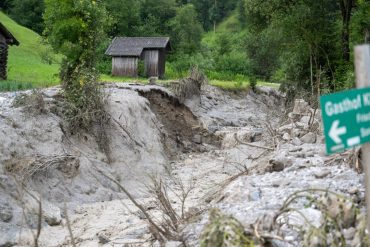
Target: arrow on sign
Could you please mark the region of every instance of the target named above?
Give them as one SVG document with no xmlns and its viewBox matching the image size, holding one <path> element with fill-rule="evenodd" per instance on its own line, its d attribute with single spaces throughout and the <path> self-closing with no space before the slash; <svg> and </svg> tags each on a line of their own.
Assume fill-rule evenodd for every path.
<svg viewBox="0 0 370 247">
<path fill-rule="evenodd" d="M 341 144 L 342 142 L 340 136 L 346 134 L 347 132 L 347 128 L 345 127 L 340 127 L 339 129 L 340 122 L 339 120 L 335 120 L 332 125 L 329 133 L 329 137 L 337 144 Z"/>
</svg>

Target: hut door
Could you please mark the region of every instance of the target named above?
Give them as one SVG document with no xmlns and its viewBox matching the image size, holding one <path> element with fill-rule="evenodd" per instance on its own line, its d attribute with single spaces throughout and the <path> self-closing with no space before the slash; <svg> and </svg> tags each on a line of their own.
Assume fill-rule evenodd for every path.
<svg viewBox="0 0 370 247">
<path fill-rule="evenodd" d="M 148 77 L 158 77 L 159 75 L 158 71 L 159 55 L 159 51 L 157 50 L 146 50 L 145 53 L 145 73 L 147 76 Z"/>
</svg>

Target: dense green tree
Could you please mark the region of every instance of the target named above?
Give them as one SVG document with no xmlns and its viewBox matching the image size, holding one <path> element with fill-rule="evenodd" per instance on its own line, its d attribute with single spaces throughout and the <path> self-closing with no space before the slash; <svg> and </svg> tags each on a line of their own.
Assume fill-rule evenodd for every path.
<svg viewBox="0 0 370 247">
<path fill-rule="evenodd" d="M 370 1 L 368 0 L 360 0 L 362 1 L 358 1 L 357 7 L 352 19 L 351 28 L 352 26 L 352 33 L 354 41 L 355 44 L 364 43 L 369 43 L 370 41 Z"/>
<path fill-rule="evenodd" d="M 168 35 L 170 32 L 169 24 L 169 20 L 176 16 L 176 10 L 177 4 L 176 0 L 141 0 L 143 1 L 141 5 L 140 14 L 142 22 L 142 26 L 140 32 L 142 36 L 148 35 Z"/>
<path fill-rule="evenodd" d="M 336 36 L 338 19 L 337 17 L 338 7 L 336 1 L 322 0 L 313 1 L 307 0 L 293 1 L 283 0 L 285 1 L 271 0 L 264 1 L 260 0 L 245 0 L 245 6 L 247 13 L 247 24 L 253 34 L 246 38 L 251 40 L 248 54 L 258 69 L 257 73 L 261 73 L 266 64 L 266 60 L 271 60 L 269 64 L 277 66 L 271 70 L 271 72 L 278 71 L 284 75 L 282 79 L 295 82 L 299 82 L 298 87 L 310 88 L 312 93 L 320 93 L 320 88 L 329 84 L 330 89 L 335 89 L 336 85 L 335 80 L 335 66 L 340 59 L 342 53 L 336 48 L 340 46 L 340 37 Z M 256 37 L 260 37 L 261 42 L 255 43 Z M 266 54 L 262 53 L 268 47 L 270 51 Z M 265 56 L 264 60 L 258 59 Z M 271 65 L 266 68 L 271 69 Z"/>
<path fill-rule="evenodd" d="M 61 78 L 66 87 L 79 88 L 83 87 L 87 80 L 86 76 L 89 77 L 95 75 L 96 57 L 95 53 L 100 43 L 104 40 L 106 27 L 108 20 L 107 14 L 104 7 L 98 1 L 84 0 L 45 0 L 45 4 L 46 8 L 44 18 L 46 27 L 45 32 L 47 39 L 56 51 L 64 55 L 65 57 L 62 67 Z"/>
<path fill-rule="evenodd" d="M 351 61 L 350 60 L 350 23 L 352 15 L 352 11 L 354 7 L 355 3 L 355 0 L 338 0 L 341 12 L 342 20 L 342 51 L 343 59 L 347 62 Z"/>
<path fill-rule="evenodd" d="M 173 36 L 172 42 L 175 47 L 177 51 L 187 54 L 192 54 L 200 50 L 200 46 L 203 30 L 203 29 L 197 17 L 197 13 L 194 6 L 192 4 L 188 4 L 178 8 L 176 12 L 176 16 L 171 20 L 170 25 L 172 32 L 172 38 Z"/>
<path fill-rule="evenodd" d="M 186 2 L 194 5 L 197 11 L 204 29 L 208 31 L 212 29 L 221 21 L 229 15 L 235 9 L 238 4 L 239 0 L 226 0 L 228 1 L 220 0 L 189 0 Z"/>
<path fill-rule="evenodd" d="M 112 24 L 112 28 L 110 32 L 111 36 L 135 36 L 139 35 L 138 30 L 141 23 L 140 16 L 140 10 L 141 2 L 137 0 L 104 0 L 104 3 L 109 14 L 112 18 L 113 23 Z"/>
<path fill-rule="evenodd" d="M 244 0 L 239 0 L 237 9 L 238 11 L 238 18 L 239 22 L 242 27 L 245 27 L 247 20 L 245 5 L 245 4 Z"/>
<path fill-rule="evenodd" d="M 11 18 L 12 18 L 20 24 L 33 30 L 41 34 L 44 28 L 43 20 L 42 16 L 44 11 L 44 0 L 11 0 L 11 6 L 9 10 L 9 14 Z"/>
<path fill-rule="evenodd" d="M 214 30 L 216 30 L 216 25 L 219 23 L 226 17 L 235 9 L 236 9 L 239 0 L 230 0 L 226 1 L 218 0 L 213 0 L 213 2 L 212 6 L 210 10 L 210 14 L 211 20 L 214 26 Z"/>
<path fill-rule="evenodd" d="M 45 12 L 44 17 L 46 29 L 45 30 L 45 34 L 48 40 L 55 50 L 65 55 L 67 64 L 73 68 L 79 65 L 82 65 L 89 69 L 93 69 L 96 62 L 94 58 L 96 49 L 105 36 L 105 26 L 108 19 L 106 11 L 99 2 L 88 0 L 45 0 L 46 9 Z"/>
<path fill-rule="evenodd" d="M 210 10 L 212 7 L 213 1 L 211 0 L 189 0 L 188 3 L 190 3 L 194 5 L 197 11 L 201 22 L 204 29 L 208 31 L 209 30 L 212 28 L 212 21 L 210 15 Z"/>
<path fill-rule="evenodd" d="M 98 47 L 105 38 L 106 27 L 109 22 L 108 16 L 104 7 L 100 1 L 90 0 L 45 0 L 45 12 L 44 16 L 46 29 L 45 34 L 48 40 L 55 50 L 65 56 L 61 69 L 60 75 L 64 91 L 64 95 L 66 100 L 66 105 L 64 109 L 65 126 L 72 134 L 78 131 L 86 131 L 95 136 L 100 148 L 107 154 L 109 154 L 109 146 L 106 141 L 106 134 L 104 124 L 107 123 L 102 92 L 97 82 L 99 72 L 95 69 L 97 62 L 97 57 L 96 55 Z"/>
<path fill-rule="evenodd" d="M 1 1 L 0 2 L 0 10 L 7 12 L 11 5 L 10 4 L 10 0 L 3 0 Z"/>
</svg>

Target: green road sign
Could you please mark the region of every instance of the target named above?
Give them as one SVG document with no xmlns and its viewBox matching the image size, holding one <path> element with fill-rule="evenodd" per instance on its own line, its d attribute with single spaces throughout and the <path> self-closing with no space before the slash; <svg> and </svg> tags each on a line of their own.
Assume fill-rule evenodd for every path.
<svg viewBox="0 0 370 247">
<path fill-rule="evenodd" d="M 364 88 L 366 89 L 361 89 L 346 91 L 339 93 L 322 96 L 320 99 L 324 126 L 324 132 L 326 140 L 327 153 L 331 154 L 344 151 L 345 150 L 365 143 L 370 142 L 370 88 Z"/>
</svg>

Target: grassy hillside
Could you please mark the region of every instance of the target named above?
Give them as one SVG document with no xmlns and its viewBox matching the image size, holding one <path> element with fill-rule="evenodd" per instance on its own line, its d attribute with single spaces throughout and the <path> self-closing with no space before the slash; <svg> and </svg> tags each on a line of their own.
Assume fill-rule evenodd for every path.
<svg viewBox="0 0 370 247">
<path fill-rule="evenodd" d="M 8 68 L 8 81 L 0 82 L 0 89 L 10 90 L 19 88 L 20 89 L 27 87 L 44 87 L 58 84 L 59 82 L 57 75 L 59 68 L 58 61 L 60 61 L 60 56 L 55 55 L 52 51 L 50 47 L 42 43 L 41 37 L 36 33 L 18 24 L 1 12 L 0 13 L 0 22 L 7 27 L 18 40 L 20 42 L 20 46 L 11 46 L 9 51 Z"/>
</svg>

